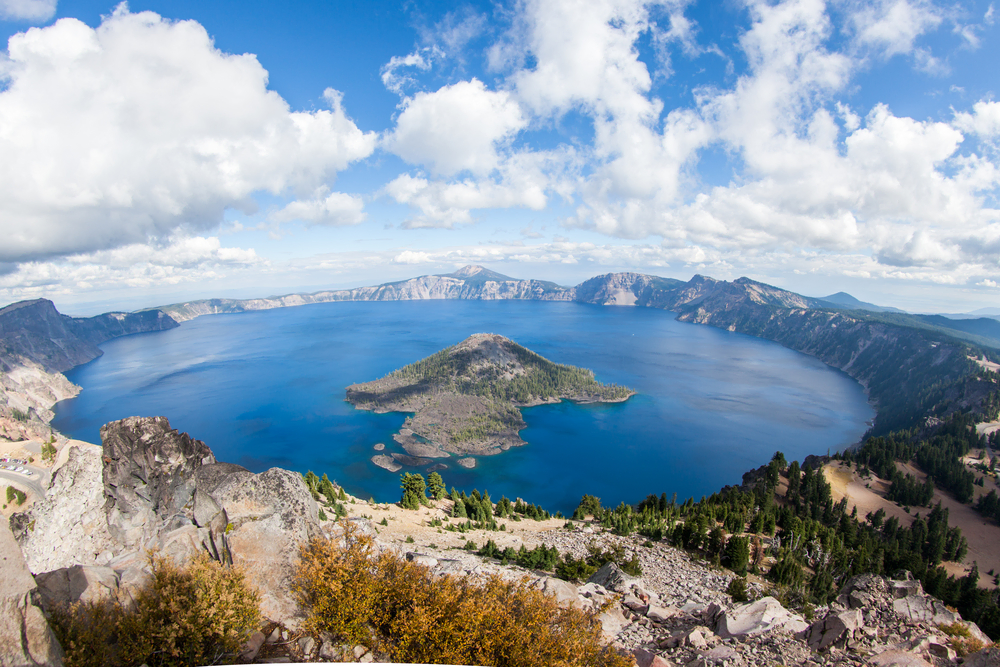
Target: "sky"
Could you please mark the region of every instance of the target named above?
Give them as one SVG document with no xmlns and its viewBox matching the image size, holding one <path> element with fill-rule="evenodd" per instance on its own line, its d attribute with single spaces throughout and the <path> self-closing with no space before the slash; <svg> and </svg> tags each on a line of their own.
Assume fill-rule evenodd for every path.
<svg viewBox="0 0 1000 667">
<path fill-rule="evenodd" d="M 216 296 L 249 297 L 373 284 L 480 264 L 514 277 L 548 279 L 568 286 L 611 271 L 633 271 L 684 279 L 698 273 L 725 280 L 745 276 L 815 297 L 844 290 L 864 300 L 917 312 L 964 312 L 1000 305 L 1000 28 L 994 3 L 974 0 L 817 0 L 759 1 L 524 0 L 468 3 L 379 0 L 362 2 L 144 1 L 0 0 L 0 210 L 0 302 L 49 297 L 65 313 L 86 314 Z"/>
</svg>

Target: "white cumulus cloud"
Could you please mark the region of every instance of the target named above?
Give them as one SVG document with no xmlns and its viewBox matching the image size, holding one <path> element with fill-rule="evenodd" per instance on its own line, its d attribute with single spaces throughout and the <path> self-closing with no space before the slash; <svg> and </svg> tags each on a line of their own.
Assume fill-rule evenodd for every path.
<svg viewBox="0 0 1000 667">
<path fill-rule="evenodd" d="M 255 191 L 311 193 L 350 163 L 373 153 L 376 134 L 362 132 L 344 113 L 337 90 L 325 91 L 329 109 L 294 113 L 278 94 L 267 89 L 267 73 L 253 55 L 231 55 L 217 50 L 203 27 L 194 21 L 170 22 L 151 12 L 132 13 L 122 4 L 95 29 L 75 19 L 62 19 L 47 28 L 34 28 L 12 37 L 0 72 L 7 86 L 0 92 L 0 215 L 0 261 L 20 262 L 111 248 L 169 236 L 179 230 L 207 230 L 217 226 L 226 207 L 253 211 Z"/>
<path fill-rule="evenodd" d="M 395 128 L 384 140 L 383 146 L 412 164 L 425 165 L 434 173 L 449 176 L 465 170 L 482 175 L 494 170 L 500 161 L 497 148 L 527 124 L 518 104 L 507 91 L 491 91 L 479 80 L 473 79 L 446 86 L 434 92 L 422 92 L 405 100 Z"/>
<path fill-rule="evenodd" d="M 275 221 L 280 222 L 302 221 L 311 224 L 339 226 L 359 224 L 365 220 L 364 203 L 360 197 L 339 192 L 330 192 L 328 187 L 324 186 L 317 191 L 312 199 L 293 201 L 272 216 Z"/>
</svg>

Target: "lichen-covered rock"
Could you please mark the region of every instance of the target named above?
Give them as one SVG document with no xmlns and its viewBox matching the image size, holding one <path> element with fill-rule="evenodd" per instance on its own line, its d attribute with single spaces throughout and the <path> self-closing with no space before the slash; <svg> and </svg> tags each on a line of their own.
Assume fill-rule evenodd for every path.
<svg viewBox="0 0 1000 667">
<path fill-rule="evenodd" d="M 32 506 L 19 534 L 19 541 L 29 569 L 36 573 L 47 572 L 76 565 L 105 565 L 123 549 L 109 531 L 104 509 L 105 501 L 102 473 L 103 467 L 101 449 L 92 445 L 81 444 L 70 448 L 66 461 L 54 474 L 44 497 Z"/>
<path fill-rule="evenodd" d="M 0 570 L 3 574 L 0 578 L 0 667 L 25 667 L 39 665 L 61 667 L 63 655 L 62 649 L 52 632 L 38 603 L 38 593 L 35 581 L 31 575 L 6 521 L 0 521 Z"/>
<path fill-rule="evenodd" d="M 558 605 L 565 608 L 575 606 L 579 606 L 579 595 L 577 587 L 566 581 L 552 577 L 542 577 L 535 583 L 535 587 L 547 594 L 554 597 Z"/>
<path fill-rule="evenodd" d="M 124 544 L 138 548 L 142 546 L 176 515 L 189 511 L 195 488 L 195 471 L 202 466 L 215 463 L 215 457 L 205 444 L 171 428 L 166 417 L 131 417 L 104 425 L 101 429 L 105 465 L 103 471 L 105 509 L 109 529 L 114 537 Z"/>
<path fill-rule="evenodd" d="M 892 606 L 897 613 L 911 620 L 927 622 L 936 625 L 953 623 L 961 619 L 960 615 L 949 609 L 940 601 L 928 596 L 911 595 L 906 597 L 894 600 Z"/>
<path fill-rule="evenodd" d="M 633 587 L 642 587 L 643 583 L 641 579 L 627 574 L 615 563 L 610 561 L 605 564 L 587 580 L 587 583 L 595 583 L 601 585 L 606 589 L 618 593 L 627 593 L 631 591 Z"/>
<path fill-rule="evenodd" d="M 828 615 L 825 619 L 814 623 L 803 635 L 812 650 L 822 651 L 833 645 L 844 647 L 848 641 L 853 637 L 855 632 L 864 625 L 863 617 L 860 609 L 855 608 L 850 610 Z"/>
<path fill-rule="evenodd" d="M 235 564 L 244 566 L 261 593 L 261 612 L 267 618 L 281 622 L 288 628 L 298 628 L 303 620 L 292 591 L 292 578 L 301 545 L 322 534 L 318 516 L 318 508 L 300 474 L 273 468 L 259 474 L 234 472 L 222 479 L 210 493 L 228 515 L 231 526 L 227 526 L 225 538 Z"/>
</svg>

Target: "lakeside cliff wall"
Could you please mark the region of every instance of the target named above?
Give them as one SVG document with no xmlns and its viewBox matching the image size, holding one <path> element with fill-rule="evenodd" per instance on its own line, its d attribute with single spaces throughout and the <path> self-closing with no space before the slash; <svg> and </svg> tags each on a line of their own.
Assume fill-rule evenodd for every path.
<svg viewBox="0 0 1000 667">
<path fill-rule="evenodd" d="M 0 435 L 28 437 L 47 431 L 46 425 L 53 416 L 51 409 L 56 402 L 77 395 L 81 389 L 67 380 L 62 373 L 101 356 L 100 344 L 118 336 L 175 328 L 179 324 L 163 311 L 154 310 L 131 313 L 112 312 L 89 318 L 75 318 L 60 314 L 51 301 L 43 299 L 15 303 L 0 309 L 0 417 L 4 418 L 0 428 Z"/>
</svg>

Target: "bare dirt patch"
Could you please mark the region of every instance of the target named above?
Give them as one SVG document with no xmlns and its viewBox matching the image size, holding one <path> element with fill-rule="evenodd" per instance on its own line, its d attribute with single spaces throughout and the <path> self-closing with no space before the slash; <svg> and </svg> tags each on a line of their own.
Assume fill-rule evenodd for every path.
<svg viewBox="0 0 1000 667">
<path fill-rule="evenodd" d="M 962 504 L 945 492 L 936 489 L 931 505 L 940 502 L 949 512 L 949 524 L 960 528 L 970 547 L 963 564 L 944 564 L 950 575 L 962 576 L 968 572 L 973 562 L 977 562 L 980 573 L 979 586 L 986 588 L 994 588 L 992 575 L 986 574 L 991 570 L 1000 573 L 1000 527 L 981 516 L 969 505 Z M 859 518 L 863 518 L 867 513 L 883 509 L 887 517 L 894 516 L 904 525 L 910 525 L 917 514 L 926 515 L 928 508 L 912 507 L 909 515 L 900 506 L 884 497 L 890 483 L 873 475 L 863 479 L 856 469 L 841 462 L 832 462 L 823 467 L 824 475 L 831 485 L 835 502 L 847 496 L 849 506 L 857 506 Z M 897 469 L 920 480 L 926 479 L 926 475 L 915 466 L 897 462 Z M 977 486 L 977 495 L 983 491 Z"/>
</svg>

